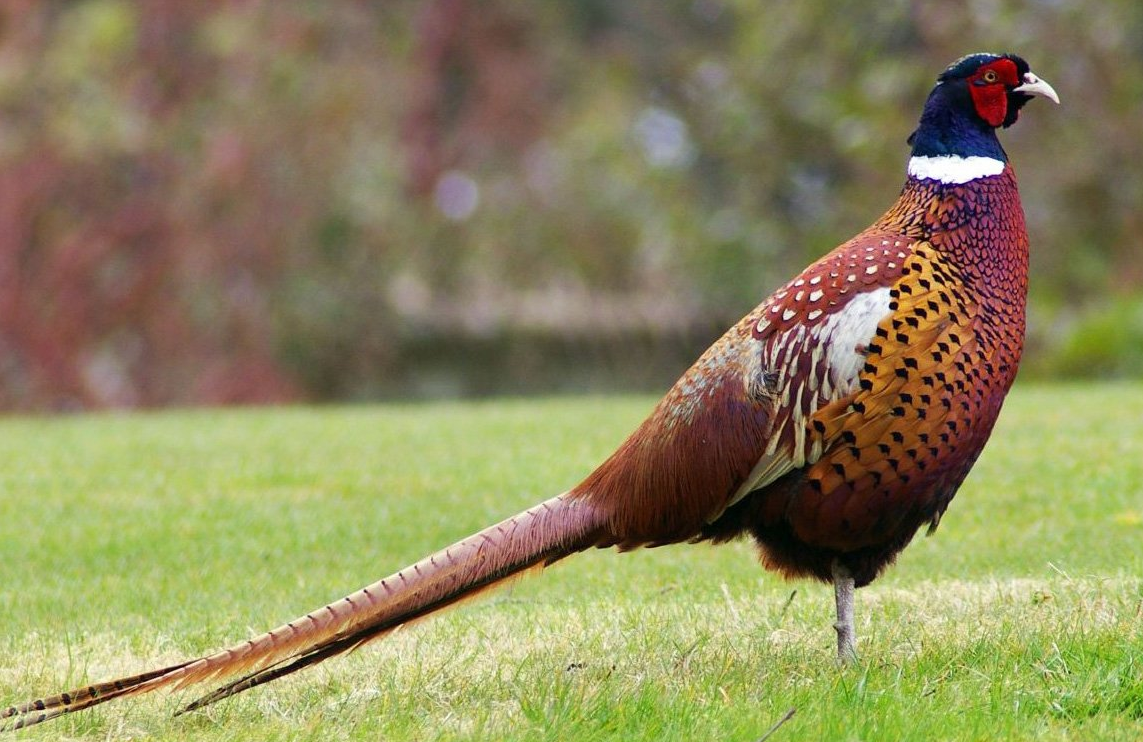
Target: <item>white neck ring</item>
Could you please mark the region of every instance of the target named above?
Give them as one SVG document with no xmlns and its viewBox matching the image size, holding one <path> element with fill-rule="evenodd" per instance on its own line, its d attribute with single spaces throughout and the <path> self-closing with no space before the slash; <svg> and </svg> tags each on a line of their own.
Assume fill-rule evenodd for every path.
<svg viewBox="0 0 1143 742">
<path fill-rule="evenodd" d="M 909 159 L 907 174 L 920 179 L 935 180 L 948 184 L 962 184 L 982 178 L 1001 174 L 1007 165 L 1004 161 L 989 157 L 977 156 L 939 155 L 941 156 L 914 156 Z"/>
</svg>

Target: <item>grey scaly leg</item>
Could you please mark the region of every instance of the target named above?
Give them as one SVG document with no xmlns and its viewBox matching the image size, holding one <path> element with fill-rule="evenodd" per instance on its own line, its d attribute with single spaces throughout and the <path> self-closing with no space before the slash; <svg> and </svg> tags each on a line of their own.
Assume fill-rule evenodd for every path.
<svg viewBox="0 0 1143 742">
<path fill-rule="evenodd" d="M 856 638 L 854 624 L 854 599 L 855 583 L 851 572 L 836 559 L 832 566 L 833 581 L 834 585 L 837 616 L 837 620 L 834 626 L 837 632 L 837 659 L 839 664 L 847 664 L 857 659 L 856 648 Z"/>
</svg>

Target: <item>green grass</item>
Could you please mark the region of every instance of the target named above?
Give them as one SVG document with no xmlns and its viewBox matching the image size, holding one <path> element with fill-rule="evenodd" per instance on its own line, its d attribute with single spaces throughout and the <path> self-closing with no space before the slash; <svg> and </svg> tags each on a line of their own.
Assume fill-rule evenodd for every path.
<svg viewBox="0 0 1143 742">
<path fill-rule="evenodd" d="M 758 568 L 749 545 L 673 547 L 621 555 L 605 551 L 575 557 L 536 578 L 406 630 L 361 651 L 189 716 L 169 718 L 186 693 L 115 703 L 15 735 L 26 739 L 291 740 L 300 739 L 757 740 L 792 707 L 798 711 L 770 740 L 1072 740 L 1143 739 L 1143 386 L 1022 386 L 1013 394 L 990 445 L 932 539 L 918 538 L 886 576 L 857 595 L 860 664 L 842 672 L 832 665 L 832 594 L 826 585 L 784 582 Z M 571 485 L 613 448 L 650 408 L 649 398 L 591 398 L 415 406 L 182 412 L 0 421 L 0 705 L 204 652 L 284 621 L 397 569 L 422 555 Z"/>
</svg>

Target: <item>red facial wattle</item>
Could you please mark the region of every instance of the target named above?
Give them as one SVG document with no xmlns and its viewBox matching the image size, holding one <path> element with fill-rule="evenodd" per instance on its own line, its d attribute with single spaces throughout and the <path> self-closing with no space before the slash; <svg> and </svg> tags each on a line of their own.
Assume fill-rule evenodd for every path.
<svg viewBox="0 0 1143 742">
<path fill-rule="evenodd" d="M 1008 88 L 1020 85 L 1019 73 L 1015 64 L 1011 59 L 1000 59 L 982 67 L 968 79 L 968 85 L 976 111 L 981 118 L 993 127 L 1000 127 L 1004 122 L 1007 114 L 1008 100 Z"/>
</svg>

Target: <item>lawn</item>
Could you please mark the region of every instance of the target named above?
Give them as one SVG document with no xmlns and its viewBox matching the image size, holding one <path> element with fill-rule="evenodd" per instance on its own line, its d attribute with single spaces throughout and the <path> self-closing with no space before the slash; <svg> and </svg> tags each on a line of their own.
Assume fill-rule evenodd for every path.
<svg viewBox="0 0 1143 742">
<path fill-rule="evenodd" d="M 402 631 L 354 654 L 191 715 L 170 718 L 188 692 L 114 703 L 14 735 L 18 739 L 279 740 L 758 740 L 793 708 L 797 711 L 769 740 L 1075 740 L 1143 738 L 1143 385 L 1021 386 L 1013 393 L 989 446 L 933 538 L 918 538 L 885 577 L 857 594 L 861 662 L 841 672 L 833 665 L 832 592 L 825 585 L 784 582 L 758 568 L 749 545 L 673 547 L 620 555 L 606 550 L 578 556 L 508 589 Z M 324 604 L 471 532 L 570 486 L 605 456 L 646 413 L 653 399 L 625 397 L 495 401 L 486 403 L 169 412 L 0 421 L 0 705 L 216 649 Z"/>
</svg>

